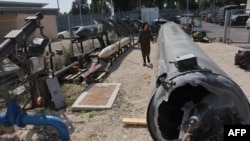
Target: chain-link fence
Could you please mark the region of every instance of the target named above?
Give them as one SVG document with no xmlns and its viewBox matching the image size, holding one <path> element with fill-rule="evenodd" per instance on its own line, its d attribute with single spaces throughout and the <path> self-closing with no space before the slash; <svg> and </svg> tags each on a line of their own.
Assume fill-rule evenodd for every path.
<svg viewBox="0 0 250 141">
<path fill-rule="evenodd" d="M 69 27 L 83 25 L 89 25 L 94 24 L 94 21 L 97 21 L 101 19 L 103 20 L 109 18 L 110 18 L 110 13 L 105 13 L 107 14 L 92 14 L 80 15 L 73 15 L 69 14 L 61 15 L 57 17 L 57 24 L 58 30 L 59 32 L 69 28 Z M 124 18 L 128 17 L 135 18 L 140 18 L 140 11 L 133 11 L 129 12 L 123 12 L 115 13 L 117 19 L 118 18 Z"/>
<path fill-rule="evenodd" d="M 56 17 L 56 25 L 55 25 L 51 23 L 54 22 L 53 16 L 46 16 L 46 20 L 44 19 L 40 22 L 44 22 L 43 26 L 46 34 L 50 38 L 57 38 L 57 32 L 63 31 L 69 29 L 69 27 L 77 26 L 82 25 L 90 25 L 101 19 L 103 20 L 109 18 L 110 18 L 110 13 L 103 13 L 105 14 L 99 13 L 101 14 L 93 14 L 75 15 L 68 14 L 64 15 L 60 15 Z M 13 15 L 3 15 L 9 17 L 0 17 L 0 42 L 4 41 L 4 36 L 10 32 L 12 30 L 18 29 L 18 28 L 25 20 L 25 19 L 28 15 L 25 14 L 17 16 L 16 14 L 11 14 Z M 123 12 L 119 12 L 115 13 L 115 18 L 120 18 L 120 19 L 129 17 L 132 18 L 137 19 L 141 19 L 141 13 L 140 9 L 135 11 Z M 165 15 L 165 18 L 168 19 L 174 16 L 178 15 L 178 11 L 169 9 L 159 10 L 159 15 Z M 53 29 L 57 27 L 57 30 Z"/>
</svg>

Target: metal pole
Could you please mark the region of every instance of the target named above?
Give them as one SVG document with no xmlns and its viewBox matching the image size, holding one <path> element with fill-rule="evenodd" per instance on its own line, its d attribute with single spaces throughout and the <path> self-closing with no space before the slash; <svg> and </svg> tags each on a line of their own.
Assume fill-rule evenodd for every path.
<svg viewBox="0 0 250 141">
<path fill-rule="evenodd" d="M 186 8 L 187 12 L 188 14 L 189 8 L 189 0 L 187 0 L 187 10 Z"/>
<path fill-rule="evenodd" d="M 58 78 L 62 77 L 66 72 L 67 71 L 73 66 L 77 65 L 80 63 L 77 61 L 75 62 L 74 62 L 67 66 L 61 69 L 54 73 L 54 75 Z"/>
<path fill-rule="evenodd" d="M 68 23 L 68 27 L 70 32 L 70 36 L 71 34 L 70 39 L 71 40 L 70 43 L 71 47 L 72 55 L 74 55 L 73 46 L 72 35 L 73 37 L 71 27 L 69 14 L 67 14 Z"/>
<path fill-rule="evenodd" d="M 249 30 L 248 43 L 250 42 L 250 30 Z"/>
<path fill-rule="evenodd" d="M 81 0 L 78 0 L 79 4 L 80 17 L 81 26 L 82 24 L 83 26 L 82 19 L 82 13 L 81 8 L 82 10 L 82 5 Z"/>
<path fill-rule="evenodd" d="M 226 10 L 225 18 L 224 23 L 224 34 L 223 43 L 226 43 L 228 40 L 228 27 L 229 19 L 231 15 L 231 11 L 230 10 Z"/>
<path fill-rule="evenodd" d="M 110 5 L 111 3 L 111 19 L 113 19 L 114 15 L 114 9 L 113 0 L 111 0 Z"/>
<path fill-rule="evenodd" d="M 213 9 L 213 16 L 215 12 L 215 0 L 214 0 Z"/>
<path fill-rule="evenodd" d="M 59 1 L 57 0 L 58 12 L 58 14 L 60 10 L 59 5 Z"/>
<path fill-rule="evenodd" d="M 99 0 L 98 1 L 97 7 L 98 11 L 98 15 L 100 12 L 99 11 L 99 7 L 100 3 Z"/>
</svg>

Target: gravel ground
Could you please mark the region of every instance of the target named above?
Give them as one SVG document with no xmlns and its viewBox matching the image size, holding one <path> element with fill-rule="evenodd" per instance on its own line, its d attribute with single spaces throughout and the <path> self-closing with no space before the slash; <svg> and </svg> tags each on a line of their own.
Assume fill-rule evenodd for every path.
<svg viewBox="0 0 250 141">
<path fill-rule="evenodd" d="M 250 86 L 249 88 L 250 80 L 250 75 L 249 71 L 247 71 L 238 67 L 237 65 L 234 65 L 235 60 L 235 56 L 239 49 L 240 50 L 246 50 L 234 45 L 227 44 L 215 42 L 216 43 L 208 43 L 210 44 L 202 43 L 197 43 L 205 52 L 205 53 L 209 55 L 212 60 L 227 74 L 229 75 L 229 77 L 239 85 L 246 95 L 248 99 L 249 101 L 250 99 Z"/>
<path fill-rule="evenodd" d="M 73 141 L 152 141 L 146 126 L 124 126 L 121 121 L 124 118 L 146 118 L 146 112 L 148 101 L 149 101 L 151 88 L 150 88 L 152 69 L 153 71 L 154 64 L 146 66 L 142 66 L 142 59 L 140 49 L 136 47 L 131 47 L 119 56 L 112 66 L 109 67 L 110 74 L 105 82 L 112 83 L 121 83 L 122 86 L 111 110 L 93 111 L 72 112 L 70 108 L 52 113 L 57 115 L 64 120 L 69 127 L 70 131 L 70 139 Z M 250 87 L 248 86 L 250 83 L 250 73 L 234 65 L 234 57 L 240 48 L 235 46 L 216 42 L 214 43 L 201 43 L 197 42 L 197 43 L 229 76 L 240 86 L 250 100 Z M 27 141 L 32 140 L 55 140 L 51 134 L 56 132 L 49 131 L 52 129 L 43 128 L 40 130 L 45 130 L 48 132 L 33 132 L 34 126 L 27 126 L 24 128 L 15 127 L 15 132 L 2 134 L 0 140 L 23 140 Z M 66 41 L 59 41 L 51 46 L 64 46 L 70 43 Z M 157 44 L 152 44 L 152 59 L 155 49 L 153 48 L 157 48 Z"/>
</svg>

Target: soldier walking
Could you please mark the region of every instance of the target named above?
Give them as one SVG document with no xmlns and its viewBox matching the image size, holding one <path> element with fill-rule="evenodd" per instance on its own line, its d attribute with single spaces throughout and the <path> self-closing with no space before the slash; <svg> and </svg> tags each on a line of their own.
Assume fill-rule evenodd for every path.
<svg viewBox="0 0 250 141">
<path fill-rule="evenodd" d="M 149 24 L 147 22 L 143 22 L 145 23 L 142 23 L 141 28 L 139 34 L 139 38 L 137 43 L 135 44 L 139 43 L 140 45 L 141 50 L 142 54 L 143 62 L 143 66 L 146 66 L 146 60 L 147 58 L 147 62 L 150 63 L 150 50 L 151 46 L 150 45 L 150 41 L 154 42 L 153 41 L 153 37 L 150 30 L 149 29 Z"/>
</svg>

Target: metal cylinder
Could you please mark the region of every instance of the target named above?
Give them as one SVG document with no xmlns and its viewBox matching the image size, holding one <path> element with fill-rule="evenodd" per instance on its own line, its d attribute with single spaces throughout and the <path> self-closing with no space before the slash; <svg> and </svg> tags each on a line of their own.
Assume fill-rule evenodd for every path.
<svg viewBox="0 0 250 141">
<path fill-rule="evenodd" d="M 157 41 L 158 45 L 156 53 L 154 73 L 152 81 L 153 82 L 152 89 L 152 96 L 149 103 L 147 111 L 147 118 L 148 128 L 152 138 L 158 141 L 166 141 L 181 140 L 188 134 L 191 141 L 199 140 L 200 141 L 214 139 L 223 140 L 223 127 L 227 124 L 250 124 L 250 109 L 248 100 L 241 88 L 220 68 L 216 64 L 212 59 L 201 50 L 197 44 L 193 42 L 187 34 L 176 24 L 171 22 L 170 22 L 161 26 Z M 190 122 L 193 116 L 198 118 L 194 128 Z"/>
<path fill-rule="evenodd" d="M 124 37 L 126 38 L 123 38 L 120 40 L 108 46 L 101 50 L 101 51 L 98 55 L 99 58 L 104 59 L 109 57 L 115 53 L 120 49 L 128 45 L 129 45 L 130 41 L 130 38 L 128 37 Z"/>
<path fill-rule="evenodd" d="M 16 123 L 19 127 L 23 127 L 27 125 L 33 125 L 46 126 L 50 126 L 54 127 L 57 131 L 59 135 L 61 141 L 68 141 L 70 140 L 68 128 L 64 122 L 59 118 L 55 116 L 43 115 L 29 115 L 22 113 L 24 114 L 20 114 L 16 119 Z"/>
<path fill-rule="evenodd" d="M 71 65 L 66 66 L 63 68 L 55 72 L 54 75 L 59 78 L 63 76 L 66 72 L 67 71 L 74 66 L 78 65 L 80 63 L 77 61 L 70 64 Z"/>
<path fill-rule="evenodd" d="M 81 37 L 88 37 L 99 34 L 100 33 L 103 31 L 103 27 L 102 24 L 93 24 L 95 25 L 80 26 L 80 27 L 76 32 L 75 34 Z"/>
</svg>

